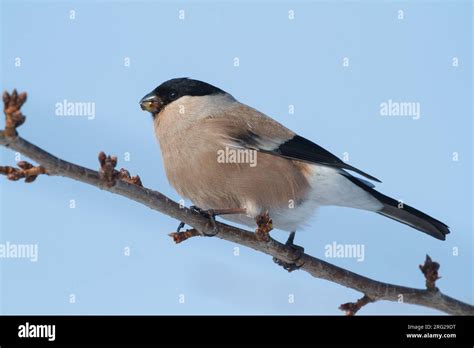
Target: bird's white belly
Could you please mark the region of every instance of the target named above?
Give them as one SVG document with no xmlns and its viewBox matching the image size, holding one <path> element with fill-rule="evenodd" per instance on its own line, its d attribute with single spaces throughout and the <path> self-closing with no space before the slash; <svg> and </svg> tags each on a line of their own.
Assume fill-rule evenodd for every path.
<svg viewBox="0 0 474 348">
<path fill-rule="evenodd" d="M 306 225 L 308 221 L 319 207 L 331 205 L 347 207 L 372 211 L 377 211 L 382 208 L 382 204 L 369 194 L 342 175 L 338 169 L 314 165 L 311 181 L 311 189 L 304 200 L 299 204 L 279 209 L 270 209 L 269 214 L 273 221 L 274 228 L 286 231 L 295 231 L 300 229 Z M 253 206 L 250 201 L 247 208 L 249 215 L 234 215 L 222 216 L 222 218 L 254 228 L 256 228 L 255 217 L 266 208 Z"/>
<path fill-rule="evenodd" d="M 273 222 L 273 228 L 290 232 L 299 230 L 304 226 L 314 213 L 317 208 L 318 208 L 319 204 L 313 200 L 309 200 L 294 208 L 284 209 L 269 209 L 269 215 Z M 226 220 L 241 224 L 255 229 L 256 225 L 255 217 L 242 214 L 237 215 L 222 215 L 221 217 Z"/>
</svg>

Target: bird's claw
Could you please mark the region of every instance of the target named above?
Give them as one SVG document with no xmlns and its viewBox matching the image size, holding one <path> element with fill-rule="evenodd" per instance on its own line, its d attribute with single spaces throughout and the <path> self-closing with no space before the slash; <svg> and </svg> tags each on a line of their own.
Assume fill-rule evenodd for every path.
<svg viewBox="0 0 474 348">
<path fill-rule="evenodd" d="M 214 233 L 203 233 L 204 236 L 211 237 L 215 236 L 218 232 L 218 228 L 215 219 L 216 214 L 214 210 L 212 209 L 204 210 L 194 205 L 189 208 L 199 214 L 208 218 L 212 228 L 213 232 Z M 180 233 L 182 228 L 185 226 L 185 222 L 180 222 L 180 223 L 177 228 L 176 233 Z"/>
<path fill-rule="evenodd" d="M 302 265 L 297 263 L 298 261 L 304 253 L 304 249 L 302 246 L 296 245 L 294 244 L 295 232 L 291 232 L 289 237 L 285 245 L 291 248 L 296 251 L 298 255 L 293 262 L 290 263 L 279 259 L 274 257 L 273 258 L 273 262 L 282 267 L 289 272 L 291 272 L 299 269 L 303 266 Z"/>
<path fill-rule="evenodd" d="M 181 221 L 178 226 L 176 230 L 176 233 L 180 233 L 182 228 L 184 228 L 185 224 L 185 223 Z"/>
<path fill-rule="evenodd" d="M 209 209 L 205 210 L 194 205 L 190 207 L 190 209 L 209 219 L 213 232 L 214 233 L 207 234 L 209 233 L 204 233 L 204 236 L 212 237 L 218 234 L 218 229 L 215 218 L 216 214 L 214 210 L 213 209 Z"/>
</svg>

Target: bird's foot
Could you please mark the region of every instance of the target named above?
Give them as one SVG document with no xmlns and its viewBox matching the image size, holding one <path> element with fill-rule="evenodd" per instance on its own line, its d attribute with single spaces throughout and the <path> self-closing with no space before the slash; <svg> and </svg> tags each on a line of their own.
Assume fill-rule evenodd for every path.
<svg viewBox="0 0 474 348">
<path fill-rule="evenodd" d="M 192 210 L 209 219 L 209 222 L 212 228 L 213 232 L 208 234 L 203 232 L 204 236 L 211 237 L 217 235 L 218 231 L 218 227 L 217 227 L 215 218 L 217 214 L 216 214 L 215 210 L 211 209 L 204 210 L 194 205 L 189 208 Z"/>
<path fill-rule="evenodd" d="M 303 254 L 304 254 L 304 247 L 300 246 L 294 244 L 295 232 L 293 232 L 295 231 L 291 232 L 289 237 L 285 245 L 289 247 L 295 251 L 298 256 L 291 262 L 290 263 L 276 258 L 274 256 L 273 260 L 276 264 L 282 267 L 289 272 L 291 272 L 297 270 L 302 267 L 303 264 L 302 264 L 298 262 Z"/>
<path fill-rule="evenodd" d="M 176 232 L 177 234 L 182 233 L 181 230 L 181 229 L 185 227 L 185 223 L 182 221 L 181 221 L 178 226 L 176 230 Z"/>
<path fill-rule="evenodd" d="M 209 233 L 203 233 L 204 236 L 211 237 L 215 236 L 218 232 L 218 229 L 216 224 L 215 217 L 216 215 L 212 209 L 206 210 L 204 210 L 195 206 L 191 206 L 190 209 L 208 218 L 212 228 L 213 232 L 214 233 L 207 234 Z M 185 233 L 180 231 L 182 230 L 180 229 L 184 228 L 185 224 L 182 220 L 178 226 L 176 230 L 176 234 Z"/>
<path fill-rule="evenodd" d="M 210 209 L 204 210 L 194 205 L 190 207 L 190 209 L 204 216 L 209 219 L 211 226 L 214 232 L 210 234 L 205 234 L 205 236 L 215 236 L 218 232 L 218 226 L 217 228 L 215 217 L 219 215 L 243 214 L 246 214 L 246 209 L 238 208 L 216 209 Z M 185 222 L 180 222 L 176 231 L 176 233 L 180 233 L 181 229 L 185 226 Z"/>
</svg>

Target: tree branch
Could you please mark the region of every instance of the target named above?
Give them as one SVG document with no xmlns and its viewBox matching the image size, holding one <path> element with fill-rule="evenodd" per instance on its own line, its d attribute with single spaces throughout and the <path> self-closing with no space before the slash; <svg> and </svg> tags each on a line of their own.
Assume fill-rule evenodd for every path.
<svg viewBox="0 0 474 348">
<path fill-rule="evenodd" d="M 127 170 L 115 171 L 117 159 L 100 153 L 99 158 L 101 166 L 100 172 L 89 169 L 60 159 L 17 135 L 16 128 L 22 124 L 25 119 L 20 110 L 26 99 L 26 93 L 18 95 L 15 90 L 11 95 L 5 92 L 4 97 L 6 121 L 6 129 L 0 132 L 0 145 L 21 153 L 41 165 L 38 167 L 19 165 L 22 171 L 38 168 L 29 175 L 25 172 L 22 174 L 26 182 L 29 177 L 45 174 L 70 178 L 128 198 L 185 223 L 194 228 L 185 232 L 172 234 L 173 239 L 177 242 L 198 235 L 215 233 L 214 227 L 207 218 L 195 211 L 181 206 L 161 193 L 142 186 L 139 177 L 131 177 Z M 474 315 L 474 306 L 450 297 L 439 291 L 434 284 L 438 276 L 439 264 L 434 265 L 430 258 L 425 262 L 425 266 L 420 266 L 426 277 L 427 289 L 416 289 L 377 281 L 344 269 L 285 245 L 261 233 L 271 229 L 271 219 L 257 228 L 257 234 L 222 223 L 216 222 L 218 230 L 216 237 L 254 249 L 288 263 L 296 263 L 300 270 L 304 270 L 316 278 L 324 279 L 361 292 L 364 296 L 355 303 L 342 304 L 340 308 L 350 315 L 354 314 L 366 304 L 382 300 L 414 304 L 436 309 L 449 314 L 458 315 Z M 1 169 L 0 174 L 6 174 L 10 180 L 11 169 Z"/>
</svg>

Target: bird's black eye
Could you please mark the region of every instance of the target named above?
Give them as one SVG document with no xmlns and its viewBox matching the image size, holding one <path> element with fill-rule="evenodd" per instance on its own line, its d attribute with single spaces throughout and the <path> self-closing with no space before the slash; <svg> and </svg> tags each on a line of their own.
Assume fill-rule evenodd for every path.
<svg viewBox="0 0 474 348">
<path fill-rule="evenodd" d="M 169 97 L 170 99 L 174 99 L 178 96 L 177 95 L 176 91 L 170 91 L 169 93 Z"/>
</svg>

